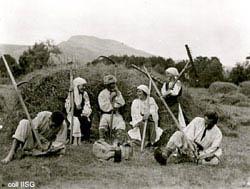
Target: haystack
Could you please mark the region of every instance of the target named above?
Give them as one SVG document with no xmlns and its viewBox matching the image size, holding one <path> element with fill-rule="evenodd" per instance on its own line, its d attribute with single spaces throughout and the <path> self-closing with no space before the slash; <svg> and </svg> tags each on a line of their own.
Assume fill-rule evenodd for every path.
<svg viewBox="0 0 250 189">
<path fill-rule="evenodd" d="M 211 94 L 220 93 L 226 94 L 231 92 L 235 92 L 239 89 L 238 88 L 235 84 L 228 82 L 213 82 L 209 87 L 209 91 Z"/>
<path fill-rule="evenodd" d="M 245 81 L 241 83 L 240 84 L 240 92 L 249 97 L 250 97 L 250 81 Z"/>
<path fill-rule="evenodd" d="M 214 95 L 218 98 L 219 98 L 219 103 L 225 104 L 228 105 L 235 105 L 242 104 L 248 102 L 248 97 L 243 94 L 239 92 L 230 92 L 230 93 L 218 95 Z"/>
<path fill-rule="evenodd" d="M 120 65 L 116 68 L 112 65 L 105 65 L 101 63 L 95 65 L 89 64 L 88 66 L 84 66 L 73 69 L 74 77 L 83 77 L 88 81 L 87 88 L 90 98 L 91 104 L 93 108 L 93 113 L 92 117 L 93 121 L 92 129 L 93 133 L 97 133 L 98 126 L 100 115 L 97 99 L 99 92 L 104 88 L 102 79 L 105 74 L 117 74 L 118 82 L 117 84 L 124 97 L 126 104 L 124 108 L 121 111 L 129 129 L 129 123 L 131 120 L 130 111 L 131 103 L 136 97 L 136 87 L 141 84 L 145 84 L 148 85 L 149 81 L 147 77 L 136 70 L 132 68 L 128 69 L 124 65 Z M 49 71 L 44 74 L 39 74 L 35 76 L 26 84 L 20 88 L 26 104 L 31 115 L 33 118 L 38 112 L 46 110 L 50 111 L 63 110 L 65 98 L 67 97 L 69 86 L 69 68 L 66 69 L 60 69 L 51 73 Z M 189 93 L 187 88 L 184 87 L 181 100 L 187 116 L 190 120 L 197 116 L 202 116 L 205 110 L 205 108 L 195 101 Z M 166 130 L 165 135 L 166 133 L 168 139 L 172 133 L 177 130 L 177 129 L 172 119 L 160 100 L 153 88 L 152 89 L 152 95 L 156 100 L 159 107 L 160 121 L 159 126 Z M 17 103 L 15 111 L 9 112 L 8 118 L 13 118 L 5 120 L 13 128 L 11 131 L 15 129 L 19 120 L 26 117 L 19 103 Z M 96 138 L 99 137 L 95 135 L 90 137 Z M 8 134 L 11 136 L 12 132 Z M 159 90 L 161 87 L 159 84 Z"/>
</svg>

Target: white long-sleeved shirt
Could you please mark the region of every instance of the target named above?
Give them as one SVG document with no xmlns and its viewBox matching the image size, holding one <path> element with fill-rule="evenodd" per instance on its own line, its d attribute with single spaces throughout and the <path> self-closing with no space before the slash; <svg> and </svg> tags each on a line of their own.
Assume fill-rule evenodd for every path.
<svg viewBox="0 0 250 189">
<path fill-rule="evenodd" d="M 84 95 L 81 95 L 84 100 L 84 105 L 82 110 L 82 114 L 86 116 L 87 117 L 89 117 L 91 115 L 92 111 L 92 110 L 89 97 L 87 92 L 85 90 L 83 94 Z M 69 94 L 65 102 L 65 106 L 67 114 L 71 113 L 70 112 L 70 94 Z"/>
<path fill-rule="evenodd" d="M 153 116 L 152 117 L 154 121 L 156 126 L 158 126 L 158 122 L 159 118 L 158 113 L 158 107 L 153 97 L 150 97 L 150 98 L 143 101 L 139 99 L 135 99 L 132 103 L 131 108 L 131 113 L 132 121 L 129 123 L 133 126 L 135 126 L 135 125 L 143 120 L 143 115 L 147 113 L 148 113 Z"/>
<path fill-rule="evenodd" d="M 206 154 L 210 154 L 214 152 L 220 147 L 222 139 L 222 134 L 220 130 L 217 126 L 218 125 L 214 125 L 214 127 L 209 130 L 206 131 L 206 133 L 205 137 L 201 140 L 203 134 L 205 129 L 205 119 L 200 117 L 196 117 L 189 123 L 187 127 L 183 130 L 188 139 L 189 139 L 198 143 L 203 147 L 203 152 Z"/>
<path fill-rule="evenodd" d="M 52 113 L 53 112 L 45 111 L 41 111 L 43 112 L 39 112 L 36 117 L 32 120 L 32 127 L 36 130 L 37 130 L 39 138 L 40 138 L 41 142 L 45 141 L 46 143 L 46 137 L 51 136 L 51 133 L 55 130 L 51 130 L 50 126 L 51 120 L 50 121 Z M 65 121 L 64 120 L 58 132 L 57 132 L 55 141 L 53 142 L 56 143 L 58 144 L 56 145 L 64 145 L 66 144 L 67 134 L 67 126 Z"/>
<path fill-rule="evenodd" d="M 181 89 L 181 82 L 178 80 L 175 84 L 173 88 L 174 89 L 170 89 L 170 85 L 171 87 L 173 83 L 173 81 L 172 81 L 168 83 L 165 82 L 162 87 L 161 90 L 162 96 L 165 97 L 169 95 L 173 96 L 177 96 L 179 93 Z M 168 90 L 166 90 L 166 85 L 168 85 Z"/>
<path fill-rule="evenodd" d="M 107 89 L 105 89 L 101 91 L 98 96 L 98 101 L 100 109 L 104 112 L 110 112 L 113 108 L 110 98 L 111 92 Z M 122 95 L 120 91 L 119 90 L 116 97 L 114 97 L 114 103 L 113 101 L 114 108 L 119 108 L 125 105 L 125 100 L 124 100 Z"/>
</svg>

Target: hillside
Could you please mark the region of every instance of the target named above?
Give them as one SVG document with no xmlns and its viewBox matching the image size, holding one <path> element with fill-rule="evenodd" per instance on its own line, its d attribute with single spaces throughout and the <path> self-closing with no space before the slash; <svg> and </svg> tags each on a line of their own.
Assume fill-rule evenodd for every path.
<svg viewBox="0 0 250 189">
<path fill-rule="evenodd" d="M 77 36 L 72 36 L 69 40 L 62 42 L 58 45 L 62 52 L 64 57 L 73 58 L 79 60 L 77 61 L 86 62 L 91 61 L 97 57 L 101 55 L 109 56 L 110 55 L 126 55 L 131 56 L 131 55 L 148 57 L 153 55 L 146 52 L 139 50 L 133 48 L 128 46 L 123 43 L 114 40 L 106 39 L 102 39 L 92 36 L 79 35 Z"/>
<path fill-rule="evenodd" d="M 29 46 L 27 45 L 21 45 L 5 44 L 0 44 L 0 53 L 3 54 L 9 54 L 15 58 L 17 61 L 19 58 L 19 57 L 23 52 L 24 51 L 27 49 L 28 49 Z"/>
<path fill-rule="evenodd" d="M 153 55 L 143 51 L 132 48 L 121 42 L 109 39 L 103 39 L 92 36 L 80 35 L 70 37 L 67 41 L 60 42 L 58 45 L 62 52 L 62 54 L 60 57 L 62 62 L 70 60 L 81 62 L 86 62 L 91 61 L 97 57 L 101 55 L 109 56 L 110 55 L 126 55 L 131 56 L 131 55 L 148 57 Z M 9 54 L 18 60 L 20 55 L 30 46 L 26 45 L 20 45 L 4 44 L 0 44 L 0 53 L 5 54 Z M 54 61 L 58 61 L 58 59 L 52 57 Z"/>
</svg>

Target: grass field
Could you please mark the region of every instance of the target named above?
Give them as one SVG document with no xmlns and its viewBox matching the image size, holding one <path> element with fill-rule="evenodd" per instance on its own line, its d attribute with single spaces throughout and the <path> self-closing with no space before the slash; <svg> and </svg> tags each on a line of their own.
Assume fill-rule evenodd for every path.
<svg viewBox="0 0 250 189">
<path fill-rule="evenodd" d="M 241 126 L 237 128 L 238 137 L 224 137 L 222 146 L 224 153 L 222 164 L 217 167 L 210 166 L 198 165 L 191 163 L 185 163 L 177 164 L 171 163 L 163 167 L 158 165 L 153 158 L 152 151 L 145 151 L 142 155 L 139 151 L 139 147 L 134 148 L 134 157 L 129 161 L 124 161 L 118 164 L 111 161 L 107 162 L 102 162 L 96 159 L 92 153 L 92 144 L 85 144 L 81 146 L 69 146 L 65 156 L 59 157 L 37 158 L 29 157 L 19 160 L 15 160 L 7 165 L 0 165 L 0 183 L 3 188 L 8 188 L 8 183 L 19 181 L 34 181 L 37 188 L 114 188 L 246 188 L 250 178 L 250 139 L 249 135 L 250 131 L 250 126 Z M 240 108 L 232 106 L 230 111 L 237 112 L 238 119 L 242 118 L 246 119 L 246 115 L 250 115 L 250 108 Z M 1 160 L 10 148 L 10 144 L 8 145 L 1 143 L 0 154 Z M 224 109 L 230 110 L 227 105 Z"/>
<path fill-rule="evenodd" d="M 66 155 L 61 157 L 39 158 L 27 157 L 21 160 L 15 160 L 7 165 L 0 165 L 0 181 L 3 188 L 7 188 L 8 183 L 16 181 L 34 181 L 37 187 L 46 188 L 245 188 L 250 176 L 250 139 L 249 137 L 250 127 L 244 126 L 238 129 L 239 134 L 238 138 L 224 137 L 223 144 L 224 155 L 222 160 L 222 164 L 217 167 L 210 166 L 198 165 L 191 163 L 184 163 L 178 164 L 170 163 L 166 166 L 159 166 L 154 160 L 150 151 L 145 151 L 142 155 L 139 151 L 139 148 L 135 148 L 134 157 L 129 161 L 124 161 L 118 164 L 111 161 L 107 162 L 101 162 L 93 157 L 91 144 L 87 144 L 75 147 L 71 146 L 68 149 Z M 9 146 L 1 147 L 1 159 L 7 152 Z"/>
<path fill-rule="evenodd" d="M 41 188 L 45 189 L 50 188 L 54 189 L 59 188 L 127 188 L 131 189 L 138 188 L 182 188 L 186 189 L 197 188 L 250 188 L 250 116 L 250 107 L 242 107 L 216 104 L 228 117 L 232 118 L 236 121 L 237 127 L 232 131 L 238 134 L 231 137 L 230 135 L 224 136 L 222 145 L 223 153 L 222 163 L 216 167 L 211 166 L 197 165 L 193 163 L 184 163 L 178 164 L 170 163 L 166 166 L 159 166 L 153 158 L 153 151 L 146 151 L 141 154 L 138 147 L 134 147 L 134 157 L 129 161 L 124 161 L 120 163 L 113 163 L 112 161 L 104 162 L 97 160 L 92 153 L 92 144 L 84 144 L 81 146 L 68 146 L 65 156 L 41 158 L 26 157 L 21 160 L 17 159 L 6 165 L 0 164 L 0 188 L 9 188 L 8 183 L 16 183 L 22 181 L 34 181 L 36 188 Z M 189 91 L 195 99 L 206 100 L 208 99 L 210 104 L 212 98 L 206 89 L 191 89 L 190 87 Z M 3 134 L 0 129 L 0 159 L 4 158 L 11 146 L 11 138 L 7 141 L 2 140 Z M 6 96 L 11 100 L 11 90 L 5 85 L 2 91 L 6 92 Z"/>
</svg>

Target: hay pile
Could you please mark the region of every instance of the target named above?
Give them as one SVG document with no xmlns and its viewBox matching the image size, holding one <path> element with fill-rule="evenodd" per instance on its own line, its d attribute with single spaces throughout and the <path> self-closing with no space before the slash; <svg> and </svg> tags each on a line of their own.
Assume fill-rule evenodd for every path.
<svg viewBox="0 0 250 189">
<path fill-rule="evenodd" d="M 245 81 L 241 83 L 240 84 L 240 92 L 249 97 L 250 97 L 250 81 Z"/>
<path fill-rule="evenodd" d="M 247 103 L 248 101 L 248 97 L 241 93 L 237 92 L 231 92 L 227 94 L 215 95 L 218 99 L 219 97 L 219 103 L 225 104 L 228 105 L 242 105 Z"/>
<path fill-rule="evenodd" d="M 63 110 L 65 98 L 67 97 L 69 85 L 69 69 L 62 69 L 52 73 L 48 72 L 45 74 L 39 74 L 36 76 L 32 77 L 28 84 L 23 85 L 21 89 L 24 99 L 32 118 L 40 111 L 49 110 L 47 111 Z M 97 65 L 91 65 L 73 69 L 74 77 L 82 77 L 86 79 L 88 83 L 87 89 L 89 94 L 93 111 L 93 116 L 92 133 L 96 133 L 92 138 L 96 138 L 99 121 L 100 113 L 98 106 L 97 98 L 100 91 L 104 88 L 102 80 L 103 76 L 107 74 L 115 74 L 115 67 L 112 65 L 105 65 L 100 63 Z M 136 87 L 141 84 L 148 84 L 149 81 L 147 77 L 136 70 L 131 68 L 129 69 L 122 65 L 119 65 L 117 69 L 118 87 L 122 93 L 126 103 L 125 107 L 121 111 L 129 129 L 129 122 L 131 121 L 130 108 L 132 102 L 136 96 Z M 197 116 L 202 116 L 207 107 L 201 104 L 196 100 L 194 101 L 187 88 L 184 88 L 181 100 L 185 108 L 187 117 L 191 120 Z M 172 133 L 177 130 L 172 119 L 159 99 L 154 89 L 152 89 L 152 95 L 156 100 L 159 107 L 160 122 L 160 126 L 167 131 L 165 133 L 168 139 Z M 15 107 L 15 111 L 10 112 L 5 122 L 10 126 L 9 135 L 10 137 L 16 127 L 19 120 L 26 117 L 19 103 L 17 103 Z M 162 86 L 158 86 L 160 90 Z"/>
<path fill-rule="evenodd" d="M 211 96 L 205 97 L 209 99 L 211 103 L 219 103 L 227 105 L 245 106 L 249 106 L 250 101 L 246 95 L 248 88 L 246 87 L 250 87 L 250 82 L 248 83 L 249 85 L 243 83 L 243 85 L 244 87 L 238 87 L 235 85 L 231 83 L 227 82 L 215 82 L 210 85 L 209 90 Z"/>
<path fill-rule="evenodd" d="M 217 93 L 221 93 L 226 94 L 231 92 L 235 92 L 239 89 L 238 88 L 235 84 L 228 82 L 213 82 L 209 87 L 209 92 L 212 94 Z"/>
</svg>

